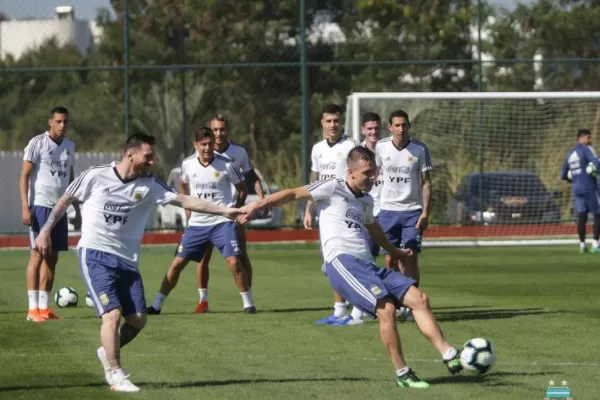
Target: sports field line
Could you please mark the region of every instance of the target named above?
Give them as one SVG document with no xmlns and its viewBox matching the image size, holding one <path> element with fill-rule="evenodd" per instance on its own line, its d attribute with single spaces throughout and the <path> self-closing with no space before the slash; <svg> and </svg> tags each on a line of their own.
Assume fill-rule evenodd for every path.
<svg viewBox="0 0 600 400">
<path fill-rule="evenodd" d="M 589 367 L 596 368 L 600 367 L 600 362 L 589 362 L 567 361 L 558 362 L 546 361 L 521 361 L 505 361 L 497 362 L 496 365 L 540 366 L 541 367 L 557 366 L 572 367 Z M 67 353 L 26 353 L 18 352 L 20 353 L 3 352 L 3 357 L 8 358 L 12 357 L 17 358 L 41 357 L 39 358 L 52 357 L 64 357 Z M 442 363 L 441 359 L 409 359 L 405 360 L 409 363 L 435 363 L 437 364 Z M 129 356 L 133 358 L 140 357 L 159 357 L 159 355 L 154 353 L 136 353 Z M 385 357 L 362 357 L 358 360 L 367 361 L 381 361 Z M 342 356 L 336 356 L 328 355 L 327 358 L 333 361 L 337 360 L 340 361 L 345 358 Z M 266 359 L 271 357 L 264 356 L 246 355 L 247 358 L 256 359 Z M 307 355 L 296 357 L 298 358 L 311 359 L 316 357 Z M 177 353 L 171 353 L 170 357 L 177 357 Z M 90 357 L 95 355 L 95 351 L 90 351 Z M 187 356 L 189 353 L 185 353 Z"/>
</svg>

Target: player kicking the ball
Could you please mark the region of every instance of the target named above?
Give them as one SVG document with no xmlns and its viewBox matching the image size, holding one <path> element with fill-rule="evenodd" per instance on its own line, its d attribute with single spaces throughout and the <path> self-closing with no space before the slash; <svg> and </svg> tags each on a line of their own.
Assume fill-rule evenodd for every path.
<svg viewBox="0 0 600 400">
<path fill-rule="evenodd" d="M 235 218 L 241 214 L 239 210 L 220 206 L 194 197 L 175 193 L 166 185 L 151 174 L 154 158 L 153 146 L 156 140 L 151 135 L 134 134 L 127 139 L 122 160 L 114 166 L 105 165 L 89 168 L 70 184 L 65 193 L 58 201 L 36 239 L 37 250 L 45 257 L 52 253 L 51 231 L 64 215 L 69 204 L 76 200 L 82 203 L 82 233 L 78 245 L 78 254 L 81 275 L 92 298 L 98 315 L 102 320 L 100 335 L 102 346 L 97 351 L 97 355 L 103 366 L 106 380 L 113 391 L 136 392 L 140 389 L 130 381 L 121 368 L 120 348 L 132 341 L 146 324 L 146 306 L 143 283 L 138 269 L 141 242 L 148 219 L 155 204 L 174 204 L 193 211 Z M 126 322 L 119 328 L 122 315 Z"/>
<path fill-rule="evenodd" d="M 454 374 L 462 370 L 457 349 L 451 346 L 444 336 L 432 312 L 427 295 L 415 287 L 416 281 L 391 269 L 378 267 L 373 263 L 369 248 L 365 242 L 362 230 L 366 228 L 374 240 L 393 256 L 404 257 L 412 254 L 413 249 L 399 249 L 391 244 L 373 217 L 373 199 L 368 193 L 372 188 L 377 175 L 377 169 L 374 153 L 363 147 L 357 147 L 350 151 L 347 157 L 348 170 L 345 180 L 335 178 L 279 192 L 242 208 L 251 219 L 251 214 L 261 208 L 279 206 L 292 201 L 313 200 L 320 213 L 320 240 L 328 278 L 334 290 L 370 316 L 379 319 L 381 339 L 396 370 L 396 382 L 399 387 L 428 388 L 429 384 L 419 378 L 408 366 L 403 356 L 396 324 L 395 310 L 401 306 L 412 308 L 417 325 L 422 333 L 440 353 L 449 371 Z"/>
<path fill-rule="evenodd" d="M 152 306 L 148 308 L 148 314 L 160 314 L 163 303 L 170 292 L 177 284 L 180 274 L 190 260 L 198 262 L 203 258 L 209 245 L 216 246 L 224 258 L 233 275 L 243 302 L 244 312 L 249 313 L 256 313 L 252 298 L 249 292 L 248 278 L 245 269 L 241 266 L 240 253 L 236 223 L 222 216 L 192 213 L 185 231 L 177 248 L 176 253 Z M 216 204 L 226 206 L 233 203 L 233 186 L 238 194 L 237 206 L 243 205 L 246 199 L 247 189 L 241 172 L 227 158 L 214 154 L 215 136 L 210 128 L 204 127 L 196 131 L 194 146 L 196 150 L 195 154 L 185 159 L 182 164 L 181 175 L 182 190 L 200 198 Z"/>
</svg>

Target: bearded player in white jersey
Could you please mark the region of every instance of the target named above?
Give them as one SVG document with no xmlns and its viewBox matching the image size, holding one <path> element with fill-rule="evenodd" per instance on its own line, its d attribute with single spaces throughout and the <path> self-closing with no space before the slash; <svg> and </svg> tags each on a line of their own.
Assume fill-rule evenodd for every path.
<svg viewBox="0 0 600 400">
<path fill-rule="evenodd" d="M 428 217 L 430 212 L 432 187 L 430 172 L 433 168 L 429 151 L 426 145 L 409 136 L 410 121 L 407 112 L 398 110 L 391 113 L 388 126 L 393 136 L 379 141 L 376 148 L 376 163 L 385 176 L 381 193 L 379 222 L 391 243 L 397 246 L 414 250 L 412 255 L 403 257 L 396 257 L 386 254 L 386 267 L 399 270 L 403 274 L 414 279 L 418 287 L 420 280 L 418 264 L 418 254 L 421 250 L 422 235 L 428 226 Z M 409 309 L 405 309 L 405 316 L 407 320 L 413 320 Z"/>
<path fill-rule="evenodd" d="M 229 140 L 229 122 L 226 116 L 222 114 L 216 114 L 210 121 L 210 127 L 214 134 L 215 138 L 215 153 L 230 160 L 233 165 L 243 174 L 246 182 L 253 182 L 255 192 L 260 200 L 264 197 L 264 191 L 260 180 L 258 177 L 250 160 L 249 155 L 245 147 Z M 213 247 L 211 243 L 208 247 L 203 258 L 197 265 L 196 271 L 198 288 L 200 299 L 194 313 L 204 313 L 209 312 L 208 294 L 209 266 L 210 260 L 212 256 Z M 248 255 L 247 246 L 246 230 L 245 226 L 241 224 L 237 224 L 236 226 L 240 252 L 239 258 L 248 278 L 249 289 L 248 292 L 250 297 L 252 297 L 253 272 L 253 267 Z M 239 200 L 241 197 L 233 187 L 235 197 Z M 255 313 L 256 309 L 253 304 L 249 312 Z"/>
<path fill-rule="evenodd" d="M 249 313 L 256 312 L 249 290 L 246 272 L 241 265 L 236 223 L 224 217 L 198 213 L 192 213 L 187 226 L 179 243 L 174 257 L 152 306 L 148 308 L 148 314 L 160 314 L 162 306 L 167 296 L 176 285 L 182 271 L 190 260 L 200 262 L 209 245 L 216 246 L 233 274 L 235 282 L 243 302 L 244 312 Z M 214 153 L 214 134 L 210 128 L 203 127 L 195 132 L 194 147 L 197 151 L 182 162 L 180 191 L 222 206 L 231 206 L 234 202 L 233 187 L 238 195 L 235 207 L 241 207 L 245 202 L 247 190 L 243 175 L 228 159 Z"/>
<path fill-rule="evenodd" d="M 400 249 L 392 245 L 373 216 L 373 198 L 367 193 L 371 190 L 377 175 L 375 156 L 371 151 L 361 146 L 351 150 L 347 157 L 347 174 L 345 180 L 335 178 L 279 192 L 242 208 L 250 219 L 254 212 L 265 207 L 279 206 L 294 201 L 309 200 L 314 201 L 319 212 L 320 224 L 319 235 L 328 278 L 334 290 L 370 316 L 379 319 L 380 336 L 396 371 L 396 384 L 401 387 L 427 388 L 430 384 L 418 378 L 414 371 L 408 367 L 403 356 L 395 318 L 395 310 L 402 306 L 411 307 L 419 329 L 441 355 L 449 371 L 454 374 L 462 370 L 457 349 L 451 346 L 444 336 L 432 312 L 427 295 L 417 288 L 414 280 L 391 269 L 377 267 L 374 263 L 369 249 L 364 239 L 363 230 L 366 229 L 376 242 L 394 257 L 404 257 L 412 254 L 412 249 Z"/>
<path fill-rule="evenodd" d="M 52 252 L 43 258 L 35 248 L 35 239 L 56 203 L 74 177 L 75 144 L 66 136 L 69 114 L 67 108 L 58 106 L 52 109 L 48 123 L 50 128 L 45 132 L 32 138 L 24 150 L 23 164 L 20 177 L 20 194 L 22 209 L 22 222 L 29 227 L 31 247 L 30 256 L 27 268 L 27 285 L 29 305 L 26 320 L 38 323 L 60 318 L 49 308 L 49 298 L 52 290 L 59 251 L 68 251 L 68 223 L 66 215 L 58 222 L 52 232 L 53 247 Z M 74 204 L 78 222 L 80 218 L 78 205 Z"/>
<path fill-rule="evenodd" d="M 333 178 L 343 179 L 347 171 L 347 156 L 349 152 L 360 144 L 343 133 L 341 125 L 341 108 L 335 104 L 328 104 L 322 109 L 321 117 L 322 135 L 324 139 L 313 146 L 311 153 L 311 170 L 310 181 L 314 182 L 327 180 Z M 348 325 L 356 317 L 358 322 L 362 322 L 362 313 L 356 307 L 353 311 L 353 315 L 347 315 L 346 300 L 334 290 L 334 313 L 315 322 L 319 324 L 335 324 Z M 309 230 L 313 228 L 315 213 L 313 201 L 307 200 L 304 218 L 304 227 Z"/>
<path fill-rule="evenodd" d="M 102 346 L 97 351 L 97 355 L 103 366 L 106 381 L 114 391 L 136 392 L 140 389 L 130 381 L 121 368 L 120 348 L 132 341 L 146 324 L 146 306 L 143 283 L 138 268 L 142 238 L 148 219 L 155 204 L 174 204 L 193 211 L 235 218 L 240 215 L 240 211 L 204 201 L 198 198 L 173 192 L 168 186 L 152 175 L 151 171 L 154 161 L 154 137 L 135 133 L 127 139 L 122 159 L 118 164 L 93 167 L 85 171 L 71 183 L 50 214 L 36 240 L 37 249 L 44 258 L 52 252 L 51 232 L 72 202 L 76 200 L 82 203 L 82 233 L 78 245 L 78 255 L 82 277 L 93 300 L 97 314 L 102 320 L 100 333 Z M 122 315 L 126 322 L 119 328 Z"/>
</svg>

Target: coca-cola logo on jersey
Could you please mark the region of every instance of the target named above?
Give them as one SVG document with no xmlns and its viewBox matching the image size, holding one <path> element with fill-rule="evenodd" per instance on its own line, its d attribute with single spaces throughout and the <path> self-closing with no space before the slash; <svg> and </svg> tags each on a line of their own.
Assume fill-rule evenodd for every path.
<svg viewBox="0 0 600 400">
<path fill-rule="evenodd" d="M 108 201 L 104 206 L 104 210 L 107 211 L 115 212 L 126 213 L 130 212 L 133 207 L 133 203 L 115 203 L 111 201 Z"/>
<path fill-rule="evenodd" d="M 407 166 L 402 166 L 398 167 L 394 166 L 389 166 L 387 170 L 390 173 L 410 174 L 410 168 Z"/>
<path fill-rule="evenodd" d="M 353 209 L 348 209 L 346 212 L 346 218 L 349 218 L 358 222 L 363 222 L 364 218 L 363 214 Z"/>
<path fill-rule="evenodd" d="M 325 170 L 323 171 L 330 170 L 335 170 L 336 168 L 336 163 L 334 162 L 327 162 L 329 163 L 324 163 L 319 165 L 320 170 Z"/>
<path fill-rule="evenodd" d="M 217 183 L 215 182 L 210 182 L 208 183 L 196 183 L 195 188 L 200 190 L 205 189 L 216 189 L 217 187 Z"/>
</svg>

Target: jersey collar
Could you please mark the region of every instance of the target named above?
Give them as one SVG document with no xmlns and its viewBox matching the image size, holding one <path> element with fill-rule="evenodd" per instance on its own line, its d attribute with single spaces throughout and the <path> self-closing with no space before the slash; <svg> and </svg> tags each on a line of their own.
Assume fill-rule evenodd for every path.
<svg viewBox="0 0 600 400">
<path fill-rule="evenodd" d="M 198 162 L 202 167 L 206 168 L 210 166 L 214 161 L 215 160 L 215 156 L 214 153 L 212 158 L 208 164 L 203 164 L 199 157 L 196 158 Z"/>
<path fill-rule="evenodd" d="M 400 151 L 406 148 L 411 143 L 412 139 L 411 137 L 408 137 L 408 140 L 405 145 L 401 147 L 397 147 L 393 140 L 394 139 L 390 139 L 390 141 L 393 146 L 396 150 Z"/>
<path fill-rule="evenodd" d="M 357 198 L 363 197 L 366 194 L 363 192 L 358 192 L 358 193 L 351 188 L 345 180 L 344 184 L 345 183 L 347 190 L 351 193 Z"/>
<path fill-rule="evenodd" d="M 231 144 L 230 140 L 229 142 L 228 140 L 227 145 L 223 150 L 223 151 L 214 150 L 218 153 L 221 154 L 222 154 L 226 152 L 229 148 Z"/>
<path fill-rule="evenodd" d="M 328 139 L 325 139 L 325 141 L 330 148 L 331 148 L 343 140 L 346 136 L 347 135 L 342 134 L 340 138 L 334 143 L 330 143 Z"/>
</svg>

